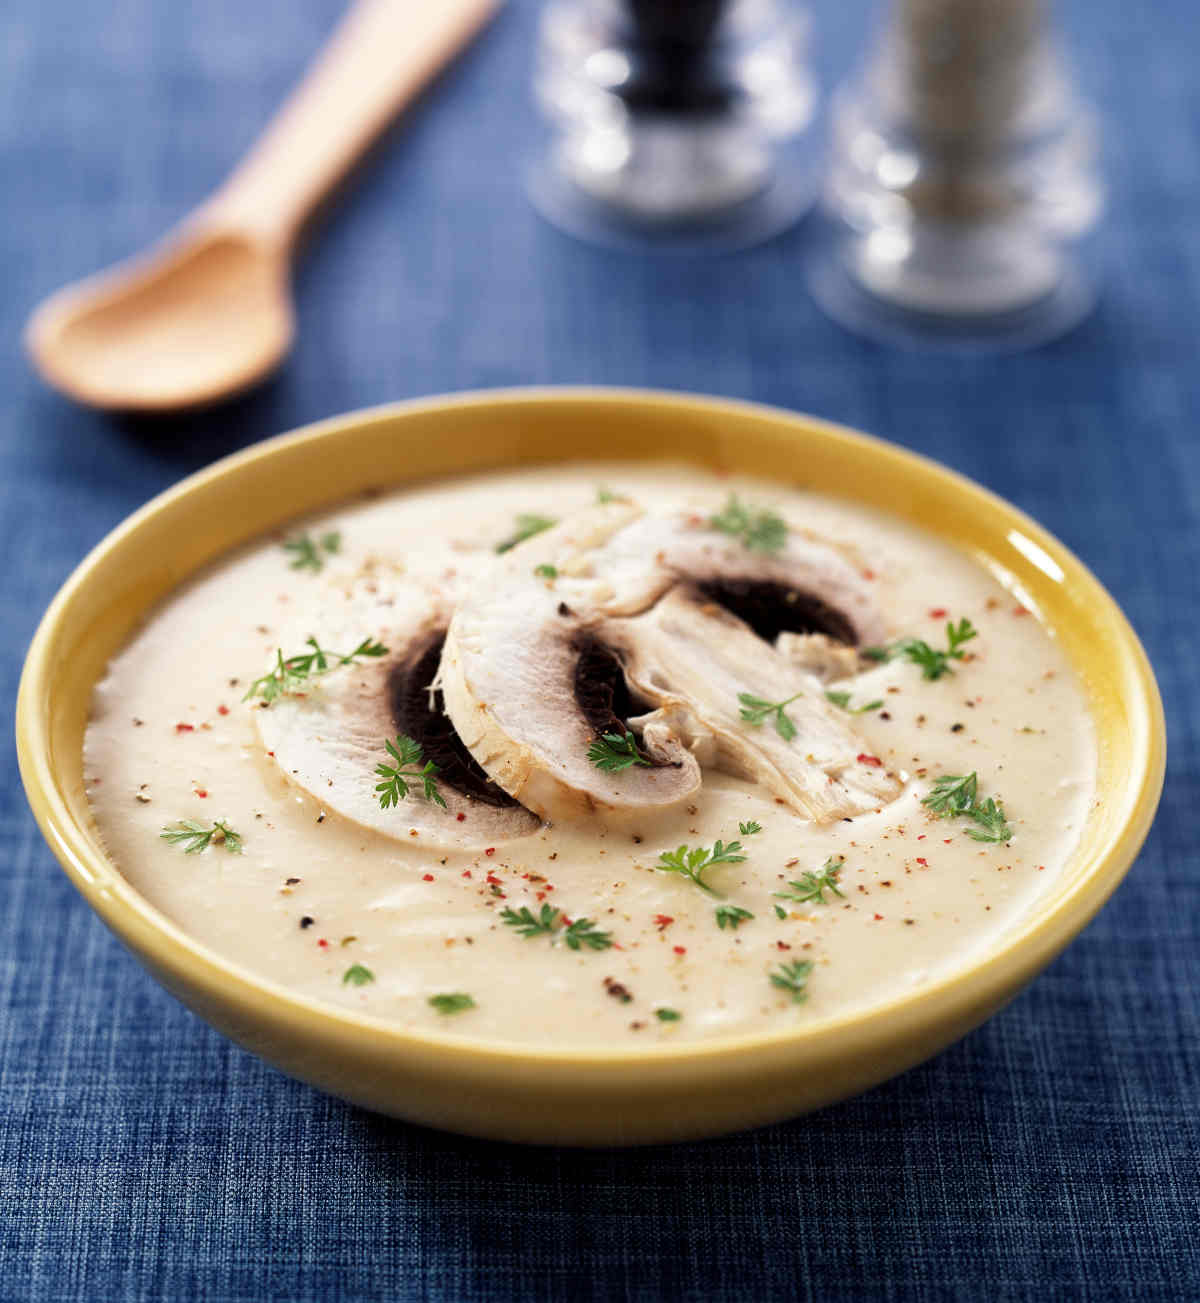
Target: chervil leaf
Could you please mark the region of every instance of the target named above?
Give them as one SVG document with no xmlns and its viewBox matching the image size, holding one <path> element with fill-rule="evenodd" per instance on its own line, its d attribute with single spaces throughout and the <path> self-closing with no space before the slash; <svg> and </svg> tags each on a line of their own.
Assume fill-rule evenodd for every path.
<svg viewBox="0 0 1200 1303">
<path fill-rule="evenodd" d="M 570 923 L 563 934 L 563 938 L 570 949 L 578 951 L 583 946 L 596 950 L 606 950 L 614 944 L 611 933 L 600 931 L 595 923 L 585 917 Z"/>
<path fill-rule="evenodd" d="M 640 749 L 632 732 L 626 731 L 622 734 L 610 732 L 603 733 L 590 744 L 587 754 L 589 761 L 600 770 L 608 772 L 618 772 L 635 765 L 650 766 L 651 762 Z"/>
<path fill-rule="evenodd" d="M 785 711 L 786 706 L 804 694 L 799 692 L 780 702 L 771 702 L 746 692 L 738 693 L 741 718 L 755 727 L 760 727 L 766 718 L 773 717 L 774 729 L 784 741 L 794 740 L 797 731 L 795 725 Z"/>
<path fill-rule="evenodd" d="M 852 694 L 847 691 L 836 691 L 830 690 L 825 693 L 826 699 L 842 709 L 854 714 L 870 712 L 881 708 L 884 704 L 883 700 L 874 700 L 863 705 L 855 707 L 850 705 Z"/>
<path fill-rule="evenodd" d="M 477 1007 L 472 995 L 461 992 L 435 994 L 427 998 L 427 1003 L 441 1015 L 450 1015 L 462 1012 Z"/>
<path fill-rule="evenodd" d="M 1002 843 L 1011 840 L 1013 833 L 1007 822 L 1003 806 L 999 800 L 989 797 L 981 803 L 977 798 L 978 776 L 974 772 L 963 776 L 944 775 L 936 779 L 930 792 L 921 802 L 933 815 L 942 818 L 965 817 L 980 825 L 980 829 L 970 828 L 966 830 L 968 836 L 979 842 Z"/>
<path fill-rule="evenodd" d="M 731 494 L 723 510 L 709 518 L 709 527 L 739 538 L 748 550 L 772 553 L 780 551 L 786 545 L 788 530 L 786 522 L 777 514 L 767 509 L 749 507 L 741 502 L 736 494 Z"/>
<path fill-rule="evenodd" d="M 242 838 L 222 820 L 216 820 L 210 826 L 195 820 L 181 820 L 163 828 L 159 836 L 170 843 L 181 845 L 187 854 L 198 854 L 212 845 L 222 846 L 228 853 L 241 854 L 243 850 Z"/>
<path fill-rule="evenodd" d="M 373 972 L 363 965 L 356 963 L 347 969 L 342 978 L 343 985 L 363 986 L 376 980 Z"/>
<path fill-rule="evenodd" d="M 510 537 L 495 546 L 495 552 L 501 554 L 507 552 L 525 540 L 549 529 L 558 523 L 556 519 L 530 513 L 520 513 L 515 518 L 515 528 Z"/>
<path fill-rule="evenodd" d="M 750 912 L 740 907 L 729 905 L 721 905 L 716 908 L 715 915 L 719 929 L 724 930 L 728 928 L 735 931 L 744 922 L 752 920 L 755 916 Z"/>
<path fill-rule="evenodd" d="M 375 775 L 382 780 L 375 787 L 381 809 L 392 808 L 409 795 L 410 784 L 421 782 L 423 798 L 446 809 L 445 801 L 438 791 L 435 776 L 439 771 L 434 761 L 426 761 L 422 767 L 423 749 L 420 743 L 406 735 L 398 735 L 394 741 L 385 741 L 385 748 L 395 763 L 391 765 L 382 762 L 375 767 Z"/>
<path fill-rule="evenodd" d="M 820 872 L 805 871 L 798 880 L 789 881 L 788 885 L 792 891 L 774 893 L 776 897 L 799 903 L 826 903 L 824 892 L 829 891 L 841 898 L 844 894 L 839 890 L 838 882 L 845 860 L 839 856 L 829 857 Z"/>
<path fill-rule="evenodd" d="M 560 910 L 548 904 L 543 904 L 538 916 L 533 915 L 528 906 L 523 906 L 518 910 L 506 907 L 501 914 L 502 920 L 524 938 L 529 939 L 544 935 L 553 935 L 558 926 Z"/>
<path fill-rule="evenodd" d="M 963 660 L 967 654 L 960 648 L 977 636 L 977 631 L 968 619 L 964 618 L 957 623 L 947 623 L 946 632 L 948 647 L 943 651 L 932 648 L 925 640 L 907 637 L 885 647 L 865 648 L 862 654 L 876 662 L 904 658 L 919 666 L 925 679 L 934 681 L 954 671 L 951 662 Z"/>
<path fill-rule="evenodd" d="M 739 833 L 744 836 L 754 835 L 762 831 L 762 825 L 752 820 L 739 823 Z"/>
<path fill-rule="evenodd" d="M 734 841 L 726 845 L 718 839 L 711 850 L 703 847 L 691 848 L 686 845 L 679 846 L 674 852 L 660 852 L 658 865 L 653 866 L 662 871 L 679 873 L 713 896 L 719 894 L 703 880 L 703 872 L 717 864 L 743 862 L 746 857 L 739 842 Z"/>
<path fill-rule="evenodd" d="M 813 961 L 803 960 L 780 964 L 777 971 L 769 974 L 771 984 L 790 993 L 794 1002 L 799 1003 L 807 999 L 806 987 L 814 966 Z"/>
<path fill-rule="evenodd" d="M 259 697 L 267 704 L 282 696 L 292 695 L 304 689 L 311 679 L 356 662 L 360 658 L 377 658 L 387 653 L 387 648 L 369 637 L 365 639 L 351 652 L 344 654 L 325 650 L 311 636 L 305 643 L 313 650 L 284 659 L 281 649 L 277 650 L 275 667 L 267 674 L 253 681 L 243 700 Z"/>
</svg>

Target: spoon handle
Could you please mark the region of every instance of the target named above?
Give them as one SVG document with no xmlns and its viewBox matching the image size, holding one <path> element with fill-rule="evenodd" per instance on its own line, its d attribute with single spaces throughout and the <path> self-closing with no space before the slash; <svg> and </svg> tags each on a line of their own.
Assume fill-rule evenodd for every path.
<svg viewBox="0 0 1200 1303">
<path fill-rule="evenodd" d="M 495 12 L 500 0 L 356 0 L 306 75 L 246 157 L 198 215 L 200 222 L 244 231 L 286 249 L 307 217 L 390 121 Z"/>
</svg>

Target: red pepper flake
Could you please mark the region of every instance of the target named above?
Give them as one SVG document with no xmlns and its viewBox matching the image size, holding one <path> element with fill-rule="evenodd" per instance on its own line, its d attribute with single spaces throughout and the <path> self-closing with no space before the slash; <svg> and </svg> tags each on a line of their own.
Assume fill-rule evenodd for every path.
<svg viewBox="0 0 1200 1303">
<path fill-rule="evenodd" d="M 923 857 L 917 857 L 916 862 L 928 868 L 927 860 Z"/>
<path fill-rule="evenodd" d="M 328 948 L 329 944 L 328 940 L 324 938 L 320 938 L 317 943 L 318 947 L 323 948 Z"/>
<path fill-rule="evenodd" d="M 655 916 L 654 921 L 660 932 L 675 921 L 673 917 L 663 914 L 659 914 Z"/>
<path fill-rule="evenodd" d="M 538 891 L 536 894 L 536 901 L 541 902 L 545 900 L 546 892 L 544 891 Z"/>
<path fill-rule="evenodd" d="M 456 816 L 457 821 L 461 822 L 466 820 L 466 814 L 463 812 L 459 812 Z"/>
<path fill-rule="evenodd" d="M 926 837 L 925 833 L 920 835 L 918 835 L 917 840 L 924 840 Z"/>
<path fill-rule="evenodd" d="M 485 855 L 491 857 L 495 852 L 496 847 L 490 847 L 485 849 Z"/>
<path fill-rule="evenodd" d="M 673 947 L 673 952 L 678 955 L 682 955 L 686 954 L 686 947 L 677 945 Z"/>
<path fill-rule="evenodd" d="M 1045 867 L 1044 865 L 1041 865 L 1037 866 L 1037 871 L 1042 872 L 1040 871 L 1045 871 Z"/>
<path fill-rule="evenodd" d="M 859 763 L 873 767 L 883 767 L 883 761 L 876 756 L 865 753 L 859 753 L 856 758 Z"/>
<path fill-rule="evenodd" d="M 1012 614 L 1017 617 L 1024 616 L 1031 614 L 1030 610 L 1022 605 L 1017 605 L 1012 609 Z"/>
<path fill-rule="evenodd" d="M 431 873 L 427 873 L 423 875 L 423 881 L 430 882 L 435 881 L 434 877 Z"/>
<path fill-rule="evenodd" d="M 491 885 L 503 885 L 502 880 L 489 870 L 486 876 L 486 882 Z"/>
<path fill-rule="evenodd" d="M 948 844 L 946 845 L 952 844 L 952 840 L 951 838 L 948 838 L 944 839 L 944 844 Z"/>
<path fill-rule="evenodd" d="M 468 879 L 472 878 L 472 870 L 468 869 L 463 872 L 461 876 Z"/>
<path fill-rule="evenodd" d="M 230 712 L 229 707 L 223 704 L 219 704 L 217 709 L 219 714 L 226 717 Z"/>
<path fill-rule="evenodd" d="M 776 940 L 776 948 L 782 951 L 791 950 L 791 945 L 781 940 Z"/>
<path fill-rule="evenodd" d="M 929 617 L 933 619 L 944 619 L 948 613 L 946 608 L 937 607 L 929 610 Z"/>
<path fill-rule="evenodd" d="M 875 913 L 874 918 L 875 921 L 882 921 L 884 918 L 883 914 Z"/>
<path fill-rule="evenodd" d="M 544 889 L 547 892 L 551 892 L 556 889 L 554 885 L 547 882 Z"/>
<path fill-rule="evenodd" d="M 205 789 L 196 789 L 195 792 L 196 796 L 203 799 L 208 797 L 208 791 Z"/>
<path fill-rule="evenodd" d="M 276 753 L 272 750 L 271 750 L 267 752 L 267 756 L 274 758 Z"/>
<path fill-rule="evenodd" d="M 861 571 L 862 578 L 869 581 L 873 581 L 876 577 L 876 573 L 873 570 L 865 569 Z"/>
<path fill-rule="evenodd" d="M 177 734 L 196 731 L 191 723 L 180 722 L 175 725 L 175 730 Z"/>
</svg>

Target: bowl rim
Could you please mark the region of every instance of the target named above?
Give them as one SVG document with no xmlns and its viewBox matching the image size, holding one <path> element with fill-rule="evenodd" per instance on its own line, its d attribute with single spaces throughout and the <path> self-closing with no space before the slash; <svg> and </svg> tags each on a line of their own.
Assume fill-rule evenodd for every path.
<svg viewBox="0 0 1200 1303">
<path fill-rule="evenodd" d="M 383 1039 L 388 1050 L 470 1056 L 476 1063 L 553 1065 L 564 1073 L 713 1061 L 778 1050 L 859 1053 L 881 1038 L 964 1017 L 974 1008 L 998 1007 L 1051 960 L 1093 918 L 1132 865 L 1153 821 L 1165 776 L 1166 732 L 1161 697 L 1145 651 L 1120 608 L 1088 568 L 1067 547 L 1019 508 L 976 482 L 925 455 L 836 423 L 769 404 L 679 391 L 604 386 L 548 385 L 477 390 L 409 399 L 336 415 L 250 445 L 217 460 L 163 490 L 113 528 L 80 562 L 59 590 L 39 624 L 26 656 L 17 698 L 16 735 L 19 767 L 29 803 L 46 841 L 80 894 L 112 930 L 176 990 L 201 990 L 212 1002 L 233 1003 L 279 1024 L 340 1037 Z M 195 940 L 137 892 L 70 810 L 53 763 L 49 722 L 55 645 L 66 614 L 98 564 L 158 513 L 223 476 L 252 474 L 282 451 L 351 429 L 448 409 L 549 403 L 593 403 L 758 417 L 843 443 L 971 499 L 980 509 L 1002 515 L 1105 611 L 1118 638 L 1110 654 L 1137 688 L 1135 697 L 1126 700 L 1137 754 L 1120 789 L 1125 808 L 1115 836 L 1047 913 L 1037 911 L 1008 931 L 979 960 L 893 998 L 802 1024 L 678 1044 L 600 1047 L 511 1044 L 449 1031 L 411 1029 L 398 1022 L 297 994 Z"/>
</svg>

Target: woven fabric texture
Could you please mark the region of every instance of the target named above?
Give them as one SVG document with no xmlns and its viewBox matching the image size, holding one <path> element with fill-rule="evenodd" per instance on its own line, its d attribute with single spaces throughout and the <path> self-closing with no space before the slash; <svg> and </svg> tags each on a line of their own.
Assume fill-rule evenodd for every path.
<svg viewBox="0 0 1200 1303">
<path fill-rule="evenodd" d="M 1069 0 L 1059 14 L 1083 86 L 1100 107 L 1113 195 L 1099 244 L 1107 275 L 1099 310 L 1069 339 L 1030 355 L 978 360 L 889 352 L 848 337 L 821 317 L 801 288 L 804 227 L 744 256 L 697 262 L 646 259 L 585 249 L 543 225 L 525 202 L 520 172 L 537 136 L 528 94 L 537 3 L 518 0 L 395 130 L 317 236 L 298 270 L 299 346 L 277 381 L 234 406 L 171 422 L 114 420 L 79 410 L 37 384 L 19 353 L 18 332 L 31 305 L 55 287 L 149 243 L 220 180 L 335 21 L 338 0 L 8 0 L 0 9 L 0 699 L 8 758 L 0 787 L 0 1300 L 651 1300 L 1194 1299 L 1200 1296 L 1200 889 L 1196 833 L 1200 727 L 1200 85 L 1194 0 Z M 147 497 L 220 454 L 319 417 L 399 397 L 529 381 L 647 385 L 753 398 L 835 418 L 935 456 L 1019 503 L 1074 548 L 1109 587 L 1143 637 L 1165 693 L 1170 766 L 1160 817 L 1130 878 L 1086 933 L 1008 1009 L 937 1059 L 858 1099 L 793 1123 L 708 1143 L 624 1153 L 523 1150 L 442 1135 L 365 1114 L 288 1080 L 224 1041 L 157 987 L 77 898 L 36 831 L 16 775 L 11 713 L 22 656 L 41 611 L 84 552 Z M 848 68 L 868 26 L 866 0 L 814 0 L 825 83 Z"/>
</svg>

